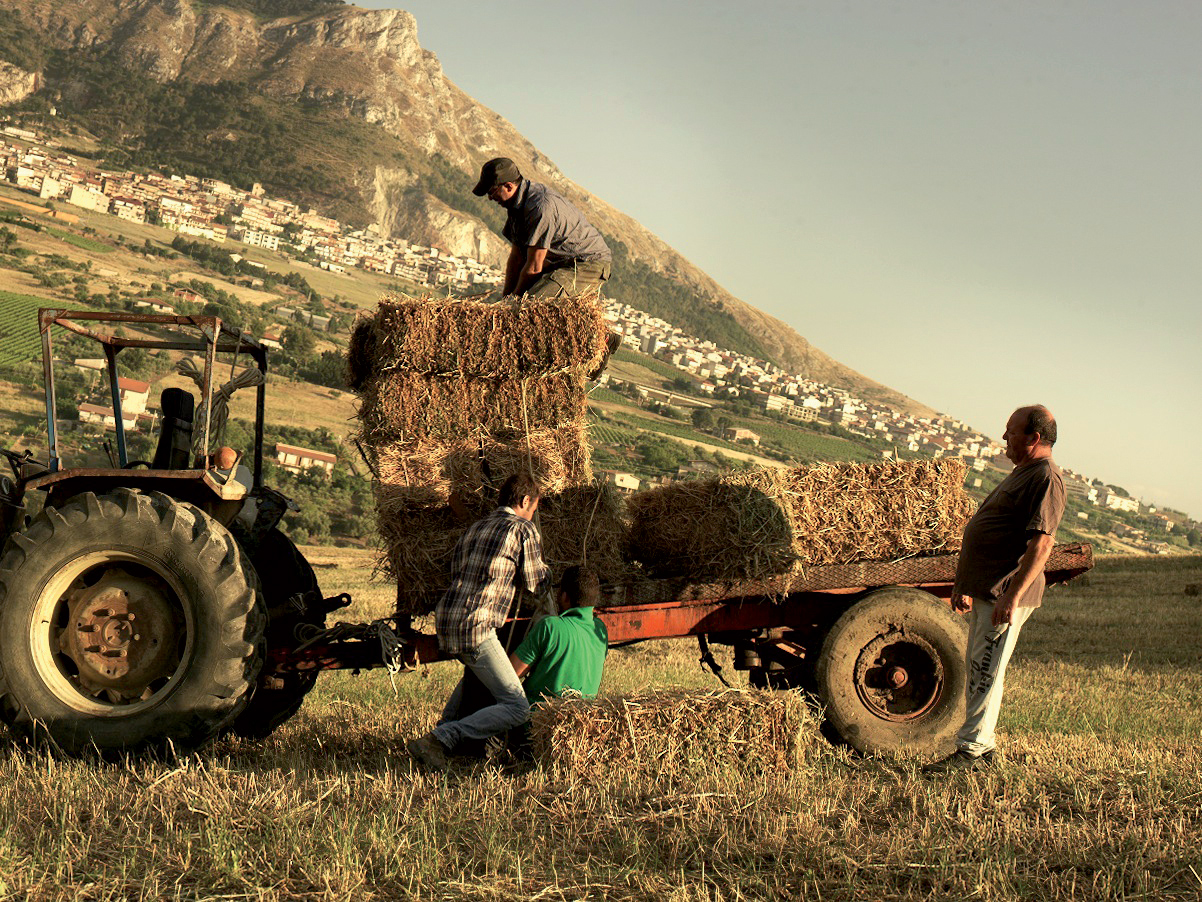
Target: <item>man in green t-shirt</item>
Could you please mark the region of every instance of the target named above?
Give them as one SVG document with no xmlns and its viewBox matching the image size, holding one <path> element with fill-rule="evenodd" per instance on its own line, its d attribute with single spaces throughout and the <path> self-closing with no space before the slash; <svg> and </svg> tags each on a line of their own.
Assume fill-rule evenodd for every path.
<svg viewBox="0 0 1202 902">
<path fill-rule="evenodd" d="M 596 697 L 608 648 L 608 635 L 604 622 L 594 617 L 594 609 L 600 598 L 600 582 L 597 572 L 589 566 L 573 566 L 566 570 L 560 582 L 558 596 L 559 615 L 546 617 L 534 625 L 510 658 L 517 676 L 525 680 L 526 697 L 533 705 L 548 697 L 559 697 L 569 689 L 586 698 Z"/>
</svg>

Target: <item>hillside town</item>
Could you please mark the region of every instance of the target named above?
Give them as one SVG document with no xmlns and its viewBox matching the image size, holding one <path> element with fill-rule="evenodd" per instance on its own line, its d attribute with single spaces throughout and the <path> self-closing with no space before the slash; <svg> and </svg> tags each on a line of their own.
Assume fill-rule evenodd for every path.
<svg viewBox="0 0 1202 902">
<path fill-rule="evenodd" d="M 260 184 L 246 191 L 215 179 L 150 173 L 100 171 L 82 164 L 75 156 L 54 147 L 54 140 L 11 125 L 3 128 L 5 138 L 0 140 L 0 164 L 6 181 L 48 202 L 62 202 L 78 208 L 114 215 L 129 221 L 159 225 L 183 234 L 219 243 L 231 240 L 272 251 L 286 251 L 336 273 L 353 267 L 400 278 L 429 288 L 463 292 L 479 292 L 500 284 L 501 272 L 474 259 L 448 254 L 439 249 L 384 237 L 374 225 L 358 230 L 286 200 L 266 196 Z"/>
<path fill-rule="evenodd" d="M 136 223 L 149 223 L 220 244 L 230 241 L 292 255 L 334 273 L 356 268 L 401 279 L 434 290 L 477 294 L 500 285 L 502 272 L 482 262 L 381 234 L 375 225 L 359 230 L 284 199 L 269 197 L 257 183 L 248 192 L 218 180 L 190 175 L 100 171 L 60 148 L 54 139 L 8 124 L 0 141 L 0 171 L 7 182 L 45 201 L 108 214 Z M 691 385 L 688 394 L 639 387 L 641 397 L 694 408 L 737 399 L 767 415 L 799 424 L 833 424 L 854 435 L 887 443 L 886 457 L 905 451 L 932 457 L 959 457 L 978 474 L 990 466 L 1008 468 L 1002 445 L 960 421 L 946 416 L 927 417 L 904 413 L 859 397 L 844 388 L 828 385 L 688 335 L 671 324 L 611 298 L 605 313 L 626 347 L 676 366 Z M 1142 515 L 1158 532 L 1172 532 L 1175 520 L 1112 486 L 1066 469 L 1066 485 L 1071 496 L 1087 506 Z M 751 429 L 735 426 L 723 431 L 723 439 L 758 446 L 760 437 Z M 307 325 L 328 329 L 329 318 L 305 313 Z M 102 422 L 102 411 L 81 408 L 81 415 Z M 79 217 L 57 209 L 55 215 L 68 222 Z M 265 335 L 265 343 L 278 347 L 278 335 Z M 1129 538 L 1143 539 L 1141 531 L 1131 528 Z M 282 306 L 276 312 L 287 316 L 295 311 Z M 618 479 L 633 480 L 631 474 L 614 474 Z"/>
</svg>

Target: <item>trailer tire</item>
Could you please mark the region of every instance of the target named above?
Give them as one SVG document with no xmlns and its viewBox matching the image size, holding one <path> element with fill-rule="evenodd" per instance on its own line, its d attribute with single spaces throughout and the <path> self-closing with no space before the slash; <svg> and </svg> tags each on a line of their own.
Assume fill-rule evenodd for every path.
<svg viewBox="0 0 1202 902">
<path fill-rule="evenodd" d="M 320 606 L 322 596 L 314 570 L 292 541 L 276 527 L 263 536 L 251 559 L 262 583 L 268 618 L 263 644 L 268 661 L 244 709 L 231 724 L 231 732 L 246 739 L 264 739 L 298 712 L 306 696 L 316 686 L 318 671 L 299 672 L 293 671 L 277 674 L 270 673 L 270 655 L 273 650 L 295 648 L 300 642 L 297 636 L 297 627 L 325 628 L 325 612 Z M 291 600 L 298 595 L 303 596 L 306 603 L 303 611 L 292 607 Z"/>
<path fill-rule="evenodd" d="M 875 591 L 847 609 L 827 634 L 816 663 L 817 690 L 826 710 L 826 722 L 839 738 L 861 753 L 895 752 L 928 756 L 950 752 L 965 711 L 967 624 L 946 605 L 927 593 L 910 588 L 888 588 Z"/>
<path fill-rule="evenodd" d="M 46 742 L 72 755 L 152 750 L 181 752 L 198 748 L 214 737 L 242 709 L 261 662 L 258 648 L 266 616 L 240 547 L 224 527 L 196 507 L 162 494 L 119 489 L 106 494 L 83 493 L 40 513 L 25 530 L 11 537 L 0 559 L 0 717 L 17 737 Z"/>
</svg>

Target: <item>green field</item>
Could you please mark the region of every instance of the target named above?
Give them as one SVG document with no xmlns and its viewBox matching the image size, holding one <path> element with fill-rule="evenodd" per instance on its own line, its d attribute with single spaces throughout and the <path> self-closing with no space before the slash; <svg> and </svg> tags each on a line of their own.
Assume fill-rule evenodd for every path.
<svg viewBox="0 0 1202 902">
<path fill-rule="evenodd" d="M 520 771 L 467 763 L 442 776 L 413 769 L 402 741 L 431 725 L 458 672 L 449 663 L 398 676 L 396 696 L 385 673 L 324 675 L 298 716 L 263 743 L 227 740 L 176 761 L 129 760 L 108 764 L 67 760 L 0 741 L 0 888 L 0 897 L 16 899 L 491 900 L 748 900 L 773 899 L 1194 900 L 1202 893 L 1202 752 L 1197 741 L 1202 728 L 1202 607 L 1183 595 L 1185 584 L 1202 582 L 1202 559 L 1102 559 L 1087 583 L 1056 589 L 1025 629 L 1010 670 L 999 736 L 1007 760 L 995 771 L 949 778 L 923 778 L 913 761 L 857 758 L 808 732 L 796 767 L 779 770 L 708 758 L 706 748 L 695 748 L 691 762 L 641 770 L 616 759 L 588 779 L 544 765 Z M 653 688 L 716 686 L 696 664 L 696 644 L 660 642 L 611 651 L 601 694 L 621 697 Z M 369 554 L 310 548 L 327 595 L 347 589 L 361 599 L 339 619 L 365 619 L 389 609 L 391 589 L 369 582 Z"/>
<path fill-rule="evenodd" d="M 78 235 L 58 229 L 49 228 L 45 231 L 68 244 L 88 251 L 102 253 L 113 253 L 116 249 L 111 245 L 82 235 Z"/>
<path fill-rule="evenodd" d="M 64 302 L 9 292 L 0 291 L 0 366 L 8 366 L 40 358 L 41 348 L 38 326 L 37 312 L 40 307 L 63 306 Z"/>
<path fill-rule="evenodd" d="M 880 455 L 857 443 L 841 438 L 810 431 L 801 427 L 782 424 L 760 418 L 753 420 L 732 415 L 736 424 L 752 430 L 761 436 L 762 443 L 779 446 L 796 459 L 806 462 L 827 461 L 880 461 Z"/>
</svg>

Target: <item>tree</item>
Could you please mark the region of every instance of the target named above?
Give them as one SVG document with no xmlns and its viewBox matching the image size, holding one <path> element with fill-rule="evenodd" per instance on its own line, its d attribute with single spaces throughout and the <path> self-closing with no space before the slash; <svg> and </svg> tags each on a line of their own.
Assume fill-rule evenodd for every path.
<svg viewBox="0 0 1202 902">
<path fill-rule="evenodd" d="M 312 332 L 309 328 L 299 324 L 287 325 L 280 342 L 294 360 L 301 361 L 312 355 L 316 346 L 316 339 Z"/>
<path fill-rule="evenodd" d="M 692 422 L 695 427 L 701 430 L 708 431 L 712 430 L 716 424 L 715 418 L 713 412 L 707 408 L 697 408 L 692 412 L 691 417 Z"/>
<path fill-rule="evenodd" d="M 1196 528 L 1192 528 L 1187 532 L 1186 537 L 1188 544 L 1192 547 L 1196 547 L 1202 544 L 1202 533 Z"/>
</svg>

